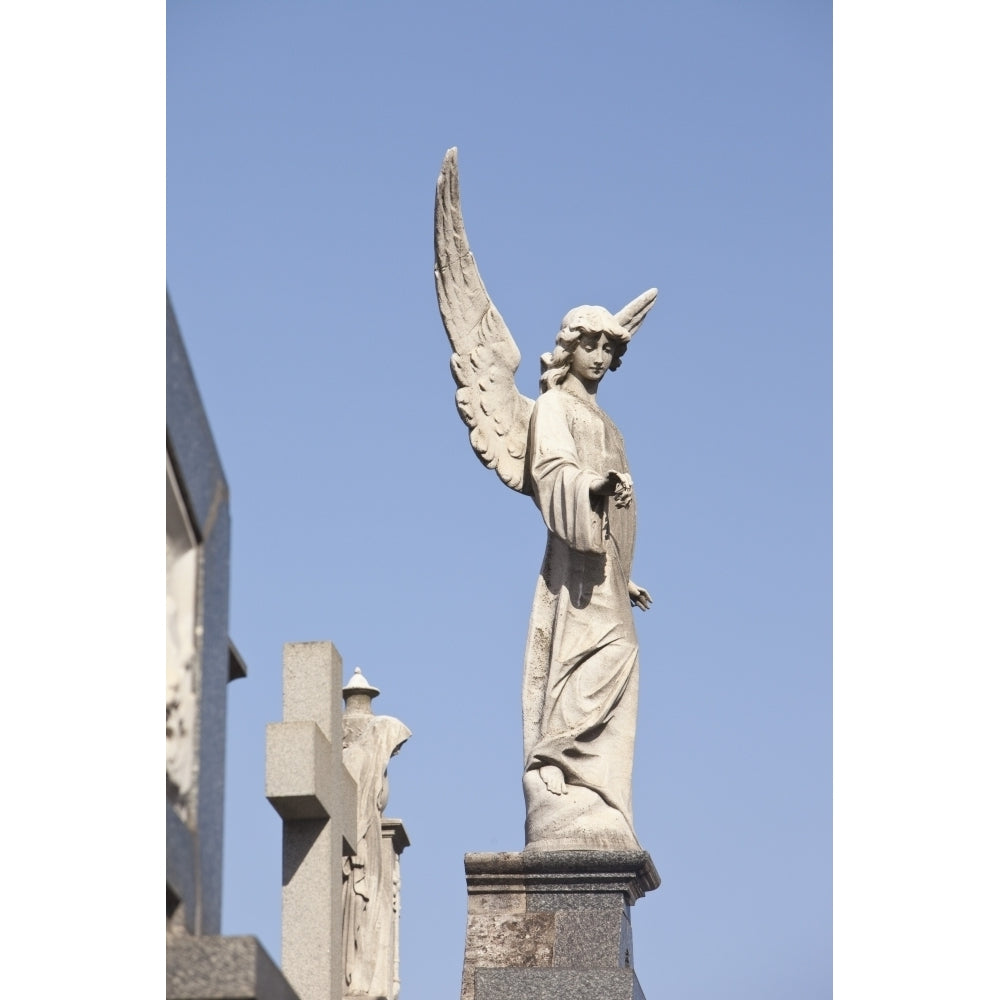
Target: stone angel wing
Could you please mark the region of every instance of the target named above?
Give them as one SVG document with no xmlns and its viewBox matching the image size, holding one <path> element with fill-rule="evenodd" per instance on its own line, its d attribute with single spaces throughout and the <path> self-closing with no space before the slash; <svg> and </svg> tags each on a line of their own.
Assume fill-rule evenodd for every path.
<svg viewBox="0 0 1000 1000">
<path fill-rule="evenodd" d="M 528 426 L 534 402 L 520 393 L 513 379 L 522 358 L 513 337 L 487 292 L 468 244 L 460 204 L 456 148 L 447 151 L 437 183 L 435 214 L 435 275 L 440 313 L 452 348 L 451 369 L 457 387 L 456 406 L 469 431 L 470 442 L 479 460 L 513 490 L 531 495 L 531 484 L 526 469 Z"/>
</svg>

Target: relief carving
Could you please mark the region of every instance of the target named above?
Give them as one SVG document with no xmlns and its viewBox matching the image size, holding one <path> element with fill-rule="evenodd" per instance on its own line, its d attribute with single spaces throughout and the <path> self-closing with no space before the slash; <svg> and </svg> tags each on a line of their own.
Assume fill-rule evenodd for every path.
<svg viewBox="0 0 1000 1000">
<path fill-rule="evenodd" d="M 197 616 L 199 550 L 168 455 L 166 493 L 166 778 L 167 796 L 185 822 L 190 822 L 191 793 L 194 785 L 194 732 L 196 713 L 196 688 L 195 673 L 198 650 Z"/>
</svg>

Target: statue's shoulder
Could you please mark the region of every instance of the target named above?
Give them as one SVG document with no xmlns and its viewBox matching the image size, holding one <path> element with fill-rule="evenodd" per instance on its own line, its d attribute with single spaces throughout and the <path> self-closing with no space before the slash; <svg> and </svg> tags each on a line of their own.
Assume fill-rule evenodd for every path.
<svg viewBox="0 0 1000 1000">
<path fill-rule="evenodd" d="M 531 421 L 536 433 L 544 433 L 544 428 L 549 428 L 554 431 L 557 426 L 564 425 L 572 431 L 575 420 L 576 413 L 572 396 L 556 386 L 540 394 L 534 405 Z"/>
<path fill-rule="evenodd" d="M 559 386 L 555 386 L 540 394 L 535 403 L 535 411 L 542 415 L 546 414 L 567 413 L 571 411 L 575 402 L 574 397 Z"/>
<path fill-rule="evenodd" d="M 555 386 L 540 396 L 535 405 L 536 409 L 541 408 L 542 415 L 547 415 L 553 418 L 561 417 L 571 424 L 580 420 L 587 422 L 604 421 L 611 422 L 609 417 L 596 403 L 582 399 L 572 392 L 564 389 L 560 386 Z"/>
</svg>

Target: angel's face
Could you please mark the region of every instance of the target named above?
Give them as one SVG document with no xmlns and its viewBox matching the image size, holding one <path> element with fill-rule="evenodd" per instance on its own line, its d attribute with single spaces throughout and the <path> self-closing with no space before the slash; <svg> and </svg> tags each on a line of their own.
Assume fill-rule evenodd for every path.
<svg viewBox="0 0 1000 1000">
<path fill-rule="evenodd" d="M 607 372 L 615 357 L 615 343 L 605 332 L 601 334 L 582 332 L 570 358 L 570 372 L 581 381 L 587 383 L 598 383 Z"/>
</svg>

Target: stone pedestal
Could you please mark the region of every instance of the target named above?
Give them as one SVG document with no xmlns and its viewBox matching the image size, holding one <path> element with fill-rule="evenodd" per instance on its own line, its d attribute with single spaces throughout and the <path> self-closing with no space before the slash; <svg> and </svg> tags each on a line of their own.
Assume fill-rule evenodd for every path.
<svg viewBox="0 0 1000 1000">
<path fill-rule="evenodd" d="M 648 852 L 562 851 L 558 852 L 476 853 L 464 856 L 469 899 L 466 944 L 461 997 L 470 1000 L 645 1000 L 634 971 L 630 912 L 635 901 L 661 884 Z"/>
</svg>

